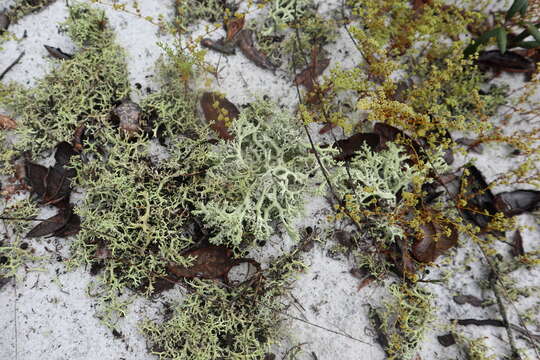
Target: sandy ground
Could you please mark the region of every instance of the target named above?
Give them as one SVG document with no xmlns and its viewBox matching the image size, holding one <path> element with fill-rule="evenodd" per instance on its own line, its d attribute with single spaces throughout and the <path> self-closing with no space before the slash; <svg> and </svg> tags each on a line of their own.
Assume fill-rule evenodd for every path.
<svg viewBox="0 0 540 360">
<path fill-rule="evenodd" d="M 12 360 L 65 359 L 75 360 L 90 359 L 155 359 L 146 350 L 146 342 L 137 329 L 137 322 L 144 317 L 158 318 L 165 301 L 182 297 L 182 289 L 176 288 L 155 299 L 138 298 L 131 304 L 128 316 L 119 323 L 120 336 L 114 336 L 96 317 L 96 300 L 87 294 L 87 288 L 93 280 L 86 269 L 66 270 L 64 263 L 69 257 L 69 240 L 50 238 L 32 240 L 31 245 L 37 253 L 48 259 L 36 266 L 31 264 L 20 270 L 19 275 L 0 290 L 0 359 Z M 297 359 L 384 359 L 384 353 L 376 342 L 367 317 L 367 304 L 380 304 L 386 294 L 376 284 L 357 291 L 359 281 L 350 275 L 352 261 L 344 256 L 332 257 L 328 255 L 333 242 L 315 246 L 306 256 L 307 271 L 299 276 L 292 293 L 289 314 L 295 317 L 285 321 L 283 342 L 274 348 L 279 360 L 291 347 L 298 345 L 304 351 Z M 59 47 L 68 53 L 75 48 L 65 34 L 60 33 L 57 24 L 65 19 L 67 12 L 65 2 L 59 0 L 42 11 L 25 17 L 9 29 L 22 40 L 4 43 L 0 58 L 0 69 L 5 68 L 23 49 L 27 55 L 4 79 L 30 85 L 49 71 L 54 64 L 48 57 L 43 44 Z M 220 64 L 219 84 L 215 79 L 209 84 L 202 78 L 199 86 L 222 91 L 233 103 L 244 104 L 263 94 L 290 108 L 296 101 L 296 95 L 290 78 L 279 72 L 275 75 L 259 69 L 240 54 L 224 58 L 210 51 L 207 58 L 211 63 Z M 155 26 L 135 16 L 103 7 L 106 11 L 119 42 L 127 50 L 131 83 L 156 88 L 152 76 L 155 62 L 162 52 L 156 42 L 172 40 L 160 35 Z M 485 277 L 487 269 L 481 264 L 462 277 L 454 278 L 448 288 L 432 285 L 431 289 L 441 296 L 435 301 L 439 310 L 438 319 L 428 335 L 420 353 L 423 359 L 447 359 L 464 358 L 455 346 L 445 349 L 438 344 L 435 337 L 444 333 L 438 326 L 446 324 L 448 319 L 462 317 L 499 318 L 496 308 L 478 309 L 468 305 L 458 306 L 450 300 L 457 293 L 483 295 L 476 280 Z M 488 182 L 514 164 L 508 157 L 508 149 L 488 148 L 478 160 L 478 166 L 485 174 Z M 327 48 L 333 57 L 331 67 L 339 63 L 346 67 L 358 61 L 353 45 L 345 33 L 341 33 L 340 40 Z M 162 14 L 171 17 L 170 0 L 140 0 L 141 14 L 153 16 Z M 495 349 L 506 347 L 504 329 L 488 328 L 462 329 L 476 337 L 487 335 Z M 314 225 L 325 215 L 320 213 L 325 204 L 321 199 L 313 199 L 305 218 L 299 221 L 300 226 Z M 538 245 L 538 228 L 532 215 L 522 215 L 518 221 L 532 226 L 534 230 L 523 233 L 527 251 Z M 277 253 L 288 241 L 275 237 L 268 246 L 268 253 Z M 540 273 L 518 273 L 526 284 L 537 284 Z M 473 251 L 465 244 L 457 251 L 452 262 L 456 263 Z M 522 79 L 505 75 L 497 81 L 509 81 L 517 86 Z M 447 264 L 433 270 L 431 278 L 435 278 L 452 264 Z M 193 36 L 203 33 L 204 23 L 193 31 Z M 333 332 L 306 324 L 302 319 L 329 329 Z M 335 332 L 348 334 L 355 339 L 340 335 Z M 515 126 L 530 126 L 526 123 Z"/>
</svg>

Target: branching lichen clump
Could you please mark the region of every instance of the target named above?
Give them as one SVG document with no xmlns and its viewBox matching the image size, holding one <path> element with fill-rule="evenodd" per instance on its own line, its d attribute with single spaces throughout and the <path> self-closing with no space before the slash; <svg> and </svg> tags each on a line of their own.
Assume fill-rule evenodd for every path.
<svg viewBox="0 0 540 360">
<path fill-rule="evenodd" d="M 179 303 L 172 305 L 173 315 L 161 323 L 148 320 L 141 323 L 140 327 L 151 343 L 151 352 L 163 359 L 191 360 L 222 359 L 245 359 L 262 360 L 272 344 L 276 343 L 280 335 L 279 326 L 283 320 L 279 312 L 286 310 L 280 298 L 292 281 L 295 274 L 305 267 L 299 260 L 300 252 L 298 248 L 273 260 L 266 269 L 240 284 L 233 286 L 227 286 L 204 280 L 196 280 L 188 282 L 193 291 Z"/>
<path fill-rule="evenodd" d="M 34 86 L 28 89 L 18 84 L 3 85 L 0 89 L 0 103 L 17 116 L 19 125 L 16 131 L 20 137 L 15 146 L 20 151 L 31 151 L 36 155 L 53 148 L 56 143 L 63 140 L 70 141 L 77 126 L 84 123 L 90 128 L 97 130 L 105 120 L 114 104 L 128 94 L 129 86 L 123 49 L 114 43 L 114 35 L 107 25 L 103 11 L 93 10 L 87 5 L 70 6 L 70 16 L 64 25 L 73 42 L 79 47 L 72 60 L 64 60 Z"/>
<path fill-rule="evenodd" d="M 195 204 L 196 209 L 194 213 L 202 216 L 206 225 L 217 230 L 211 241 L 215 243 L 237 246 L 243 243 L 252 243 L 253 239 L 265 240 L 274 232 L 272 224 L 276 222 L 283 224 L 289 233 L 295 237 L 291 222 L 302 213 L 305 196 L 309 194 L 310 176 L 316 174 L 316 166 L 313 158 L 308 155 L 309 145 L 302 140 L 300 131 L 291 115 L 266 102 L 258 101 L 242 111 L 238 119 L 234 121 L 230 130 L 235 138 L 229 142 L 222 141 L 212 149 L 211 155 L 214 165 L 207 171 L 202 193 L 204 200 Z"/>
</svg>

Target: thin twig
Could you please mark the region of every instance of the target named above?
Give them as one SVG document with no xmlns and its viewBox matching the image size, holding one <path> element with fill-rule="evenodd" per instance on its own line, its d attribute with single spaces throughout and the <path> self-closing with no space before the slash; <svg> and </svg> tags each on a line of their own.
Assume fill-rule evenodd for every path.
<svg viewBox="0 0 540 360">
<path fill-rule="evenodd" d="M 25 51 L 22 51 L 16 59 L 0 74 L 0 82 L 8 72 L 20 61 L 25 54 Z"/>
</svg>

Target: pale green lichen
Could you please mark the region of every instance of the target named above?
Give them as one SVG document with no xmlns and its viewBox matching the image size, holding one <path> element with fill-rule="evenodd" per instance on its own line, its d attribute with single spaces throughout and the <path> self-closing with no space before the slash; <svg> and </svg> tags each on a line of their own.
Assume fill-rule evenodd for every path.
<svg viewBox="0 0 540 360">
<path fill-rule="evenodd" d="M 0 105 L 6 108 L 16 115 L 19 126 L 16 130 L 19 137 L 15 147 L 21 151 L 31 151 L 36 154 L 54 147 L 59 141 L 71 139 L 77 126 L 84 122 L 97 128 L 101 122 L 106 120 L 114 104 L 128 94 L 129 87 L 123 49 L 114 43 L 114 33 L 106 26 L 106 20 L 103 11 L 92 9 L 87 5 L 79 4 L 70 7 L 70 16 L 64 25 L 75 44 L 79 47 L 72 60 L 64 60 L 53 68 L 52 72 L 37 82 L 36 86 L 29 89 L 14 83 L 0 87 Z"/>
<path fill-rule="evenodd" d="M 273 226 L 274 222 L 284 225 L 290 235 L 296 237 L 292 225 L 293 220 L 302 214 L 304 199 L 310 192 L 310 176 L 318 172 L 313 157 L 308 156 L 308 144 L 303 141 L 300 130 L 291 115 L 268 102 L 258 101 L 242 111 L 230 129 L 235 138 L 229 142 L 222 141 L 210 153 L 215 164 L 207 172 L 204 186 L 201 193 L 205 200 L 195 203 L 195 214 L 202 216 L 206 225 L 217 230 L 211 239 L 213 243 L 237 246 L 243 243 L 251 243 L 254 239 L 265 240 L 274 232 Z"/>
<path fill-rule="evenodd" d="M 270 0 L 268 15 L 267 27 L 262 32 L 262 34 L 267 36 L 273 34 L 271 33 L 279 32 L 285 29 L 287 24 L 303 16 L 306 10 L 306 8 L 312 4 L 312 0 Z"/>
<path fill-rule="evenodd" d="M 236 286 L 227 286 L 201 280 L 189 281 L 193 291 L 181 301 L 172 305 L 172 314 L 162 322 L 146 320 L 139 325 L 151 343 L 150 351 L 161 359 L 192 360 L 223 359 L 245 359 L 262 360 L 272 344 L 277 342 L 281 334 L 281 323 L 283 319 L 280 312 L 285 310 L 285 305 L 279 300 L 292 280 L 295 273 L 304 268 L 299 259 L 300 253 L 297 249 L 283 255 L 271 262 L 262 274 L 256 274 L 250 279 Z"/>
</svg>

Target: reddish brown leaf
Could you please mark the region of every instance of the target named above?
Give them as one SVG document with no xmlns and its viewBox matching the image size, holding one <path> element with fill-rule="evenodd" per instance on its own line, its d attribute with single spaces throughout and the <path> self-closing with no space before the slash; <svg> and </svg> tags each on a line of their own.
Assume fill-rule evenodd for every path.
<svg viewBox="0 0 540 360">
<path fill-rule="evenodd" d="M 0 113 L 0 129 L 14 129 L 17 127 L 17 123 L 12 119 L 4 115 L 1 115 Z"/>
<path fill-rule="evenodd" d="M 232 251 L 224 247 L 212 246 L 208 246 L 210 247 L 193 250 L 185 254 L 186 257 L 194 257 L 193 265 L 189 267 L 185 267 L 177 265 L 170 265 L 168 268 L 169 272 L 178 277 L 183 277 L 192 278 L 196 277 L 201 278 L 212 279 L 224 277 L 235 264 L 231 259 Z"/>
<path fill-rule="evenodd" d="M 532 190 L 517 190 L 510 192 L 505 192 L 495 195 L 494 200 L 494 205 L 497 211 L 503 212 L 508 217 L 518 215 L 535 210 L 540 202 L 540 191 Z"/>
<path fill-rule="evenodd" d="M 73 137 L 72 144 L 75 151 L 80 152 L 81 152 L 83 148 L 83 144 L 84 136 L 86 128 L 86 125 L 83 123 L 78 126 L 75 131 Z"/>
<path fill-rule="evenodd" d="M 431 4 L 432 0 L 410 0 L 413 10 L 420 10 L 423 6 Z"/>
<path fill-rule="evenodd" d="M 454 225 L 450 223 L 442 223 L 437 220 L 421 225 L 421 231 L 415 237 L 412 248 L 412 255 L 417 261 L 425 263 L 434 262 L 439 256 L 443 254 L 449 249 L 457 245 L 458 239 L 458 232 Z M 450 229 L 450 234 L 445 233 Z"/>
<path fill-rule="evenodd" d="M 29 232 L 26 236 L 27 238 L 40 237 L 55 233 L 64 227 L 67 223 L 71 215 L 71 209 L 67 208 L 69 209 L 61 210 L 56 215 L 44 221 L 42 221 Z"/>
<path fill-rule="evenodd" d="M 370 276 L 365 277 L 360 283 L 357 287 L 357 291 L 359 291 L 363 289 L 365 287 L 369 285 L 374 281 L 377 279 L 375 277 L 370 275 Z"/>
<path fill-rule="evenodd" d="M 3 11 L 4 12 L 0 12 L 0 35 L 4 33 L 10 25 L 10 19 L 8 15 Z"/>
<path fill-rule="evenodd" d="M 239 111 L 235 105 L 224 97 L 219 94 L 210 92 L 206 92 L 202 94 L 201 102 L 201 106 L 203 110 L 206 121 L 209 123 L 211 128 L 217 133 L 220 138 L 227 140 L 231 140 L 234 138 L 229 132 L 227 123 L 230 123 L 239 116 Z"/>
<path fill-rule="evenodd" d="M 294 84 L 299 86 L 301 85 L 305 86 L 308 90 L 312 90 L 314 86 L 314 79 L 321 75 L 324 71 L 330 64 L 330 59 L 323 59 L 318 61 L 314 64 L 313 63 L 297 75 L 294 80 Z"/>
<path fill-rule="evenodd" d="M 274 71 L 276 68 L 265 55 L 255 48 L 253 38 L 253 31 L 245 29 L 240 31 L 237 35 L 237 43 L 240 49 L 244 55 L 259 67 L 270 70 Z"/>
<path fill-rule="evenodd" d="M 68 204 L 71 191 L 70 184 L 71 178 L 75 175 L 73 169 L 67 169 L 61 166 L 49 167 L 46 178 L 46 190 L 43 199 L 44 204 L 50 205 L 54 205 L 58 207 L 64 207 Z"/>
<path fill-rule="evenodd" d="M 45 186 L 48 169 L 41 165 L 32 163 L 27 161 L 25 164 L 25 168 L 26 180 L 28 184 L 31 188 L 31 191 L 36 194 L 40 197 L 44 196 L 46 190 L 46 186 Z"/>
<path fill-rule="evenodd" d="M 243 29 L 245 22 L 245 18 L 242 14 L 241 16 L 232 18 L 227 21 L 226 20 L 225 26 L 227 34 L 226 35 L 226 42 L 228 42 L 234 39 L 237 34 Z"/>
</svg>

